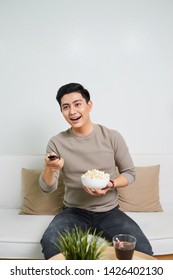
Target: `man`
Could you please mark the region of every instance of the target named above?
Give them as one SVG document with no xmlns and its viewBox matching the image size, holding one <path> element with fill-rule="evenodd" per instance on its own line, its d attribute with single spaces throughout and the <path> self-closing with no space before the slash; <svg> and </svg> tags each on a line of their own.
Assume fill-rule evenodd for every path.
<svg viewBox="0 0 173 280">
<path fill-rule="evenodd" d="M 45 259 L 48 259 L 58 253 L 53 243 L 58 241 L 56 240 L 58 233 L 62 233 L 67 228 L 71 230 L 76 226 L 84 230 L 91 228 L 92 230 L 97 229 L 98 232 L 102 231 L 105 238 L 111 242 L 114 235 L 121 233 L 125 233 L 135 236 L 137 240 L 136 250 L 152 255 L 152 249 L 147 239 L 137 224 L 129 217 L 124 213 L 118 209 L 118 199 L 117 188 L 126 186 L 134 181 L 135 175 L 135 169 L 126 144 L 122 136 L 117 131 L 109 129 L 101 125 L 92 123 L 90 116 L 92 105 L 89 92 L 81 85 L 77 83 L 71 83 L 61 87 L 58 91 L 56 98 L 60 106 L 60 109 L 64 117 L 69 124 L 70 128 L 51 138 L 47 147 L 47 154 L 45 158 L 45 166 L 40 177 L 40 183 L 41 189 L 45 192 L 53 192 L 58 186 L 58 178 L 60 170 L 63 171 L 65 188 L 64 203 L 65 207 L 53 220 L 48 227 L 43 236 L 41 242 Z M 91 169 L 97 169 L 110 174 L 111 180 L 105 188 L 101 190 L 96 188 L 92 190 L 82 184 L 80 179 L 82 174 Z M 56 155 L 60 157 L 54 160 L 49 159 L 49 155 Z M 119 175 L 117 176 L 116 168 L 118 167 Z"/>
</svg>

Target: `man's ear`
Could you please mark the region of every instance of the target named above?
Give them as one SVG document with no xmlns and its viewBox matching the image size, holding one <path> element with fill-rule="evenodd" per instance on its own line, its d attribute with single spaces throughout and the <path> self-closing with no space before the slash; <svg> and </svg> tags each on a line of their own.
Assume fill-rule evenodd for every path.
<svg viewBox="0 0 173 280">
<path fill-rule="evenodd" d="M 91 111 L 93 106 L 93 104 L 91 100 L 89 102 L 88 100 L 88 105 L 89 111 Z"/>
</svg>

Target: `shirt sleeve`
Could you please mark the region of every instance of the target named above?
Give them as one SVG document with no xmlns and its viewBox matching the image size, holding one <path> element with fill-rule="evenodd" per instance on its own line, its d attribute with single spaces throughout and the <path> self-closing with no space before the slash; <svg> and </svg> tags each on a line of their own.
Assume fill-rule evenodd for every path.
<svg viewBox="0 0 173 280">
<path fill-rule="evenodd" d="M 52 185 L 48 185 L 43 178 L 43 171 L 42 171 L 39 178 L 39 182 L 40 188 L 43 190 L 41 191 L 47 192 L 51 192 L 55 191 L 58 187 L 58 182 L 60 171 L 57 171 L 55 175 L 55 183 Z M 59 153 L 57 149 L 55 144 L 54 143 L 53 139 L 50 139 L 50 140 L 47 146 L 46 153 L 54 152 L 55 153 L 58 155 L 59 155 Z"/>
<path fill-rule="evenodd" d="M 43 178 L 43 174 L 42 173 L 44 172 L 41 172 L 39 179 L 39 184 L 42 191 L 48 193 L 48 192 L 52 192 L 56 190 L 58 186 L 59 171 L 57 174 L 55 177 L 56 177 L 55 183 L 53 185 L 49 185 L 45 182 Z"/>
<path fill-rule="evenodd" d="M 117 132 L 117 134 L 115 138 L 114 139 L 115 160 L 116 165 L 118 169 L 118 172 L 127 179 L 129 184 L 131 184 L 135 179 L 135 167 L 131 156 L 129 152 L 129 150 L 125 141 L 121 134 Z"/>
</svg>

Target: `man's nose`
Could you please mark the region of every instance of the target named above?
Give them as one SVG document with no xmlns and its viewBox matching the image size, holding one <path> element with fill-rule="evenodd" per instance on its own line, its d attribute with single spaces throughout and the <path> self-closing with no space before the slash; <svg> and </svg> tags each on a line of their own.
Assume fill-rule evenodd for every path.
<svg viewBox="0 0 173 280">
<path fill-rule="evenodd" d="M 70 109 L 70 114 L 73 115 L 76 113 L 76 109 L 75 106 L 71 106 Z"/>
</svg>

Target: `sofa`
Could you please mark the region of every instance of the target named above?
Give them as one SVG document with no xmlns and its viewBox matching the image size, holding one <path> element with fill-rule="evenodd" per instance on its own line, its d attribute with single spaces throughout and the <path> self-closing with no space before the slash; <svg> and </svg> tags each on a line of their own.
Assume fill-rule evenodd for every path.
<svg viewBox="0 0 173 280">
<path fill-rule="evenodd" d="M 1 227 L 0 234 L 0 259 L 43 259 L 43 255 L 41 249 L 40 240 L 44 231 L 56 213 L 57 209 L 53 212 L 25 212 L 24 204 L 26 201 L 27 194 L 23 188 L 26 180 L 22 177 L 22 170 L 42 170 L 44 163 L 44 156 L 40 155 L 11 155 L 7 156 L 0 156 L 0 208 L 0 223 Z M 173 155 L 132 155 L 136 167 L 141 175 L 140 179 L 144 184 L 141 188 L 137 185 L 126 187 L 128 192 L 125 194 L 120 192 L 120 207 L 132 218 L 137 222 L 151 243 L 155 255 L 173 254 L 173 190 L 172 186 L 173 178 Z M 46 203 L 40 203 L 38 198 L 36 202 L 36 206 L 48 205 Z M 29 205 L 25 205 L 27 209 L 31 210 Z M 61 200 L 64 193 L 61 193 Z M 139 191 L 135 191 L 137 186 Z M 51 205 L 48 210 L 52 209 Z M 129 200 L 127 204 L 126 198 Z M 135 203 L 132 199 L 136 199 Z M 148 181 L 148 176 L 151 179 Z M 153 170 L 155 173 L 153 176 Z"/>
</svg>

